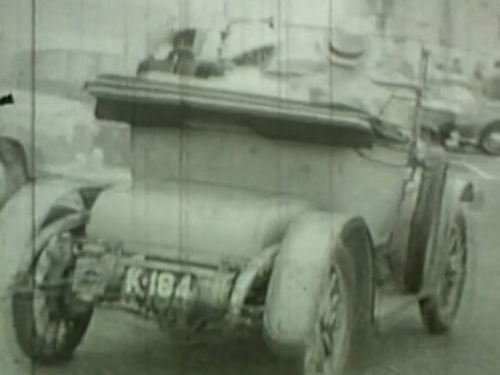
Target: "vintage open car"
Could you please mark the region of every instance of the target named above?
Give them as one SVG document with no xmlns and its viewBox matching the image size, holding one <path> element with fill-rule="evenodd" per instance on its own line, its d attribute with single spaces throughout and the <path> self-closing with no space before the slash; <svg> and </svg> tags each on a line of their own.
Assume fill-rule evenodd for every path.
<svg viewBox="0 0 500 375">
<path fill-rule="evenodd" d="M 41 180 L 21 188 L 0 212 L 0 237 L 4 248 L 12 249 L 2 261 L 14 266 L 4 274 L 12 278 L 12 326 L 21 349 L 30 358 L 45 365 L 67 361 L 85 336 L 95 308 L 112 304 L 153 319 L 175 339 L 215 332 L 227 333 L 259 329 L 271 349 L 297 363 L 301 374 L 339 375 L 375 325 L 391 318 L 389 314 L 410 301 L 418 302 L 425 326 L 433 333 L 448 333 L 458 312 L 464 287 L 470 238 L 467 223 L 467 205 L 475 201 L 475 185 L 449 170 L 445 154 L 428 150 L 420 141 L 418 116 L 419 86 L 385 79 L 376 82 L 357 80 L 359 101 L 345 99 L 342 86 L 332 86 L 331 77 L 345 77 L 352 73 L 338 72 L 325 52 L 315 54 L 328 31 L 291 26 L 287 33 L 298 46 L 297 54 L 282 51 L 291 45 L 277 41 L 246 53 L 246 63 L 239 54 L 209 62 L 192 53 L 191 68 L 181 74 L 172 67 L 136 77 L 105 75 L 87 84 L 87 90 L 97 99 L 96 118 L 129 123 L 132 131 L 132 181 L 110 185 L 68 180 Z M 394 111 L 390 117 L 362 98 L 370 96 L 370 89 L 387 95 L 382 102 L 407 93 L 410 111 Z M 196 76 L 197 61 L 202 61 L 204 74 Z"/>
</svg>

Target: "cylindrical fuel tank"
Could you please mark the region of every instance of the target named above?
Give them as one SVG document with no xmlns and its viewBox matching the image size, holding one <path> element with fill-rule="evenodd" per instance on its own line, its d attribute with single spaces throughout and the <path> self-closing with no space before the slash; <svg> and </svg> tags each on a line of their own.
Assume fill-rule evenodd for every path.
<svg viewBox="0 0 500 375">
<path fill-rule="evenodd" d="M 294 197 L 246 190 L 214 185 L 172 181 L 164 181 L 153 186 L 135 184 L 118 186 L 102 193 L 93 208 L 87 234 L 90 238 L 122 243 L 126 251 L 156 256 L 218 264 L 225 259 L 247 260 L 269 245 L 279 241 L 291 221 L 306 211 L 314 209 L 308 202 Z"/>
</svg>

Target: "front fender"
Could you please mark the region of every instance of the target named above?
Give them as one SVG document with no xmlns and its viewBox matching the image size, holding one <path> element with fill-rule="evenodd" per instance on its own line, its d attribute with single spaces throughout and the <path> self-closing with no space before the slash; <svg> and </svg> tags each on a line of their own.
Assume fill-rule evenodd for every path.
<svg viewBox="0 0 500 375">
<path fill-rule="evenodd" d="M 468 225 L 470 212 L 467 208 L 473 206 L 477 203 L 481 196 L 480 192 L 472 182 L 468 180 L 450 173 L 447 178 L 444 191 L 442 196 L 441 209 L 439 213 L 439 219 L 433 229 L 426 254 L 426 258 L 424 272 L 424 281 L 422 290 L 422 294 L 426 294 L 427 291 L 432 291 L 439 279 L 440 275 L 441 265 L 447 260 L 446 247 L 446 243 L 451 225 L 455 219 L 457 214 L 461 214 L 465 220 L 465 228 L 466 244 L 469 250 L 475 247 L 474 244 L 473 233 Z"/>
<path fill-rule="evenodd" d="M 367 227 L 363 220 L 347 215 L 316 212 L 306 214 L 292 224 L 286 234 L 277 257 L 269 285 L 264 316 L 265 335 L 273 346 L 287 353 L 300 348 L 306 339 L 312 316 L 320 293 L 321 283 L 330 263 L 332 252 L 340 243 L 351 252 L 356 264 L 356 294 L 358 315 L 355 320 L 361 325 L 362 322 L 371 323 L 373 316 L 373 248 Z"/>
</svg>

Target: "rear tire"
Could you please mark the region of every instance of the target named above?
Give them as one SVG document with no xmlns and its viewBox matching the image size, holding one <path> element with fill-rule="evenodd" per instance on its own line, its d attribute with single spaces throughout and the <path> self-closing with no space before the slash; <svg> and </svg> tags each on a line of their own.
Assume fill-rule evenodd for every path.
<svg viewBox="0 0 500 375">
<path fill-rule="evenodd" d="M 354 336 L 355 296 L 355 267 L 351 256 L 344 248 L 339 248 L 334 252 L 328 274 L 324 278 L 320 295 L 306 344 L 300 373 L 304 375 L 341 375 L 348 362 Z"/>
<path fill-rule="evenodd" d="M 16 340 L 23 353 L 34 362 L 42 364 L 59 364 L 68 361 L 83 338 L 90 323 L 93 312 L 92 306 L 77 301 L 71 293 L 71 278 L 75 263 L 75 258 L 72 250 L 75 245 L 73 241 L 74 237 L 83 231 L 81 227 L 76 227 L 60 233 L 56 233 L 46 242 L 17 275 L 11 302 L 12 321 Z"/>
<path fill-rule="evenodd" d="M 467 263 L 466 228 L 464 216 L 461 213 L 456 216 L 446 244 L 447 257 L 446 262 L 442 270 L 441 277 L 433 294 L 423 299 L 419 303 L 421 315 L 424 324 L 431 334 L 443 334 L 449 331 L 458 313 L 460 307 L 466 280 L 467 268 Z"/>
</svg>

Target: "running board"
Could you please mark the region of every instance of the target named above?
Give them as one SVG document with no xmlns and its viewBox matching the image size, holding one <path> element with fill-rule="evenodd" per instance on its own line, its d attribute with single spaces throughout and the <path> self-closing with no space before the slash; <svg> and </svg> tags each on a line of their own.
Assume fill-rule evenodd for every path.
<svg viewBox="0 0 500 375">
<path fill-rule="evenodd" d="M 419 300 L 423 298 L 423 294 L 406 294 L 401 291 L 386 289 L 381 289 L 376 291 L 375 306 L 375 319 L 376 331 L 381 332 L 385 331 L 390 327 L 395 325 L 409 316 L 404 312 L 407 312 L 412 308 L 417 309 Z"/>
</svg>

